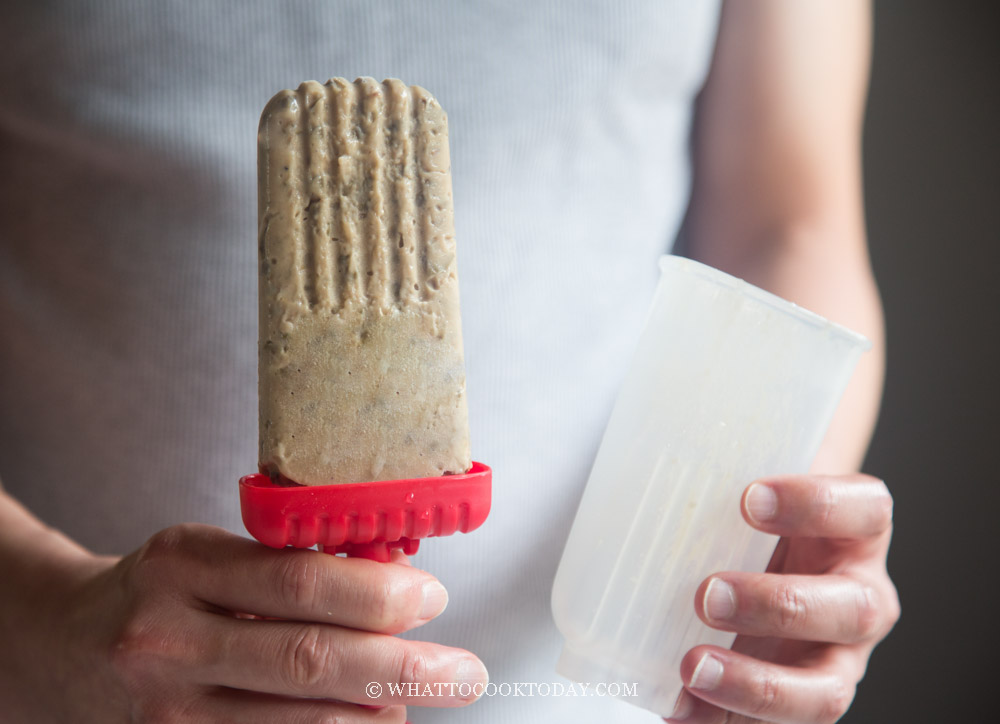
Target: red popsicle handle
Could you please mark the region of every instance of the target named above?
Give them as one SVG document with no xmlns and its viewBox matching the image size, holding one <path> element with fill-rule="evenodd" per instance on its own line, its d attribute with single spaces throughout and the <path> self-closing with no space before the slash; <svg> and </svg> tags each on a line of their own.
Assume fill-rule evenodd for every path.
<svg viewBox="0 0 1000 724">
<path fill-rule="evenodd" d="M 265 545 L 276 548 L 289 546 L 305 548 L 321 545 L 324 551 L 388 562 L 392 548 L 400 548 L 409 555 L 416 552 L 421 538 L 442 536 L 474 530 L 485 521 L 491 506 L 491 468 L 474 461 L 467 473 L 424 478 L 317 486 L 274 483 L 269 476 L 257 473 L 245 476 L 239 480 L 241 511 L 247 531 Z"/>
</svg>

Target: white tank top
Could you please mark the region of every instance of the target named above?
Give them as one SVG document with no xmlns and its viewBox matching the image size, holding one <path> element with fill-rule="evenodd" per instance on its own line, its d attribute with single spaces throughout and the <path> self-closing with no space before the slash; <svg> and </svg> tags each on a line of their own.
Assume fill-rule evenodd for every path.
<svg viewBox="0 0 1000 724">
<path fill-rule="evenodd" d="M 562 642 L 548 608 L 553 575 L 594 454 L 657 280 L 656 258 L 670 249 L 688 199 L 691 104 L 706 75 L 716 30 L 718 3 L 671 0 L 505 3 L 245 2 L 241 4 L 23 1 L 0 8 L 0 356 L 0 476 L 8 490 L 44 520 L 97 552 L 127 553 L 157 530 L 181 521 L 202 521 L 241 532 L 236 481 L 256 465 L 256 129 L 259 112 L 275 90 L 334 76 L 397 77 L 430 90 L 448 110 L 473 457 L 494 467 L 494 505 L 486 525 L 470 535 L 424 541 L 413 563 L 437 575 L 451 593 L 447 612 L 411 636 L 463 647 L 480 655 L 496 684 L 561 683 L 553 668 Z M 655 722 L 659 718 L 612 699 L 536 695 L 492 696 L 460 711 L 410 709 L 411 722 Z"/>
</svg>

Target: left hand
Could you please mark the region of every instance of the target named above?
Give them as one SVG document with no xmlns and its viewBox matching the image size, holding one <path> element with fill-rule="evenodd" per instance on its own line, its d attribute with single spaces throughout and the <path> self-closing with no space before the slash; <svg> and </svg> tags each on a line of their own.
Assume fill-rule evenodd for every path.
<svg viewBox="0 0 1000 724">
<path fill-rule="evenodd" d="M 782 536 L 765 574 L 723 572 L 712 575 L 700 585 L 695 600 L 696 613 L 709 626 L 739 634 L 731 650 L 706 645 L 693 648 L 682 661 L 681 673 L 685 686 L 670 722 L 694 724 L 748 724 L 753 721 L 780 724 L 831 724 L 847 711 L 874 647 L 889 633 L 901 614 L 897 593 L 885 567 L 892 529 L 892 498 L 883 482 L 864 474 L 840 476 L 800 475 L 758 481 L 747 487 L 742 500 L 743 517 L 755 528 Z"/>
</svg>

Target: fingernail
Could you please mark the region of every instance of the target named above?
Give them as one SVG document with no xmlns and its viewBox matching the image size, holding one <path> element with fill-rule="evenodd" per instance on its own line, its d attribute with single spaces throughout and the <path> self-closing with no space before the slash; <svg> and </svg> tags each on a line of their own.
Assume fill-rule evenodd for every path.
<svg viewBox="0 0 1000 724">
<path fill-rule="evenodd" d="M 434 580 L 424 584 L 422 589 L 423 599 L 419 615 L 422 620 L 429 620 L 441 614 L 447 606 L 448 600 L 448 595 L 446 590 L 440 582 Z"/>
<path fill-rule="evenodd" d="M 736 612 L 736 598 L 734 588 L 728 583 L 718 578 L 712 578 L 709 583 L 704 594 L 703 607 L 708 618 L 717 621 L 723 621 L 732 618 Z"/>
<path fill-rule="evenodd" d="M 690 716 L 693 711 L 693 704 L 692 697 L 686 692 L 682 690 L 677 699 L 672 714 L 667 718 L 673 720 L 685 720 Z"/>
<path fill-rule="evenodd" d="M 775 519 L 777 515 L 778 501 L 775 491 L 769 486 L 763 484 L 753 483 L 747 492 L 746 501 L 747 512 L 752 520 L 759 523 L 769 522 Z"/>
<path fill-rule="evenodd" d="M 484 665 L 478 658 L 466 656 L 462 658 L 457 667 L 455 673 L 456 693 L 460 698 L 472 700 L 479 698 L 483 693 L 485 687 L 489 680 L 489 675 Z"/>
<path fill-rule="evenodd" d="M 706 653 L 697 665 L 692 675 L 689 685 L 692 688 L 702 690 L 711 690 L 716 688 L 720 682 L 723 674 L 723 665 L 719 660 L 710 654 Z"/>
</svg>

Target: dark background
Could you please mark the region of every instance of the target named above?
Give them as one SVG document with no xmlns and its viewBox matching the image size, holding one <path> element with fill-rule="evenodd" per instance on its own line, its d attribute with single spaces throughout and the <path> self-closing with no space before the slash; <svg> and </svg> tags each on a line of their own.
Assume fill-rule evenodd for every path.
<svg viewBox="0 0 1000 724">
<path fill-rule="evenodd" d="M 904 614 L 892 634 L 876 651 L 850 713 L 841 721 L 851 724 L 991 722 L 1000 720 L 992 701 L 999 686 L 997 615 L 1000 610 L 998 575 L 1000 483 L 996 458 L 1000 448 L 1000 105 L 1000 14 L 995 2 L 885 1 L 875 3 L 875 43 L 865 142 L 868 228 L 874 266 L 883 296 L 888 326 L 888 370 L 883 410 L 865 470 L 886 479 L 895 497 L 895 533 L 888 566 L 899 590 Z"/>
</svg>

